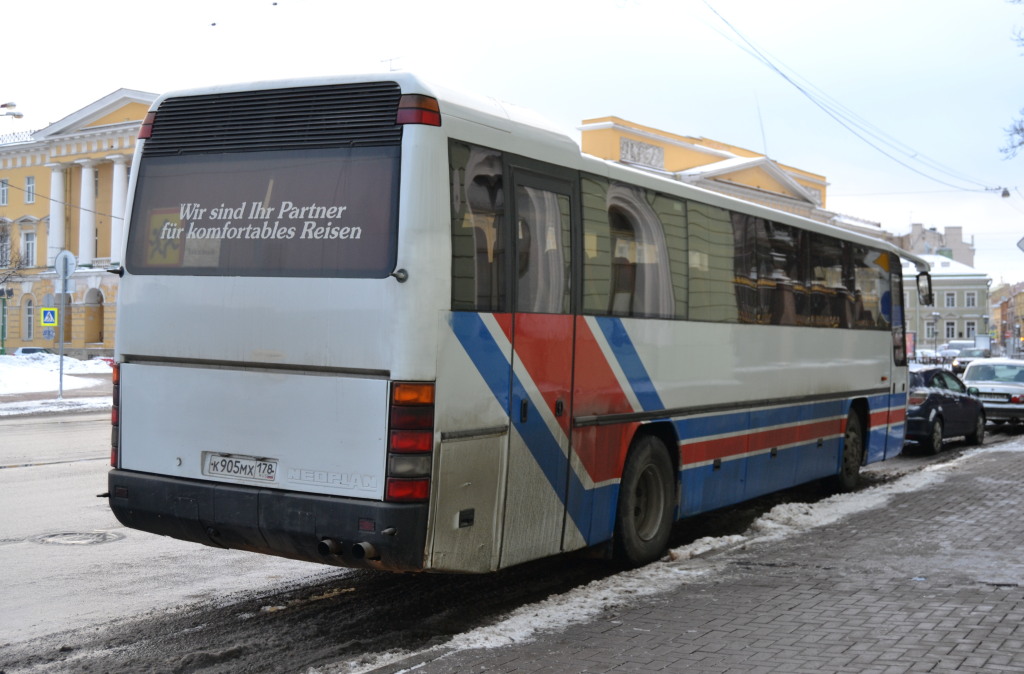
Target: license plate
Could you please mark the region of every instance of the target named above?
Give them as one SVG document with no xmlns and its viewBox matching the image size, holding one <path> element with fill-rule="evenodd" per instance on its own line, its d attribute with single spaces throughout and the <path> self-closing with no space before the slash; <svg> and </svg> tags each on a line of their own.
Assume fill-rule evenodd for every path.
<svg viewBox="0 0 1024 674">
<path fill-rule="evenodd" d="M 1006 402 L 1006 397 L 1004 396 L 988 394 L 983 394 L 979 396 L 983 400 L 995 401 L 1000 402 Z"/>
<path fill-rule="evenodd" d="M 277 468 L 277 460 L 239 455 L 203 452 L 203 475 L 215 477 L 228 477 L 265 482 L 272 482 L 276 480 Z"/>
</svg>

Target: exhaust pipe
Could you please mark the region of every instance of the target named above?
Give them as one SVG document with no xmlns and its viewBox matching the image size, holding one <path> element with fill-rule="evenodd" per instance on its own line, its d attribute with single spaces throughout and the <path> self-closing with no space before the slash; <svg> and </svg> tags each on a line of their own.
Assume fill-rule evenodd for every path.
<svg viewBox="0 0 1024 674">
<path fill-rule="evenodd" d="M 351 549 L 351 553 L 354 558 L 358 560 L 367 559 L 380 559 L 374 545 L 368 542 L 360 542 L 352 545 Z"/>
<path fill-rule="evenodd" d="M 318 543 L 317 548 L 319 554 L 323 556 L 340 555 L 343 551 L 342 543 L 336 540 L 328 538 L 324 538 Z"/>
</svg>

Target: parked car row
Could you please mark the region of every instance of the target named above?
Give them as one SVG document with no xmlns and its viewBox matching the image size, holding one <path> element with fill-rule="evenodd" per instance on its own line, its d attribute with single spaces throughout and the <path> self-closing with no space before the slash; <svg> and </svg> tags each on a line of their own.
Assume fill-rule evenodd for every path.
<svg viewBox="0 0 1024 674">
<path fill-rule="evenodd" d="M 930 454 L 940 451 L 944 440 L 963 436 L 969 444 L 981 444 L 984 439 L 986 424 L 1021 423 L 1024 419 L 1024 360 L 988 357 L 983 353 L 965 353 L 962 366 L 963 380 L 942 365 L 911 365 L 905 436 Z M 983 351 L 982 349 L 966 349 L 962 351 Z"/>
</svg>

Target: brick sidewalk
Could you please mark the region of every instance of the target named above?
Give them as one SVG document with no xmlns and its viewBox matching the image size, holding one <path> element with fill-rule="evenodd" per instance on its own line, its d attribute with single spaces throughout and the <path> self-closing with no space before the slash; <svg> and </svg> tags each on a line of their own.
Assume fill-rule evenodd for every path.
<svg viewBox="0 0 1024 674">
<path fill-rule="evenodd" d="M 893 496 L 887 505 L 782 540 L 717 555 L 721 571 L 593 620 L 513 646 L 452 652 L 427 662 L 414 658 L 378 671 L 394 672 L 413 669 L 419 674 L 446 672 L 714 672 L 744 674 L 776 672 L 1024 672 L 1024 451 L 989 451 L 971 457 L 950 471 L 944 480 L 920 490 Z M 707 566 L 707 559 L 692 563 Z"/>
</svg>

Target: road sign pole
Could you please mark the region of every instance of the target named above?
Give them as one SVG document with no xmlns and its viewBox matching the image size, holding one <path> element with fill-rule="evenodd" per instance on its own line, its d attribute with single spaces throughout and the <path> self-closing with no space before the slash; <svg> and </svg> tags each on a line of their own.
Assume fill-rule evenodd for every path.
<svg viewBox="0 0 1024 674">
<path fill-rule="evenodd" d="M 64 359 L 64 330 L 63 328 L 66 296 L 67 290 L 67 278 L 62 272 L 61 279 L 61 294 L 60 307 L 58 317 L 59 353 L 59 379 L 58 400 L 62 400 L 63 396 L 63 381 Z M 59 261 L 64 263 L 66 269 L 66 260 Z"/>
<path fill-rule="evenodd" d="M 63 324 L 66 304 L 67 286 L 68 278 L 73 274 L 77 267 L 77 260 L 69 250 L 63 250 L 55 257 L 55 270 L 61 279 L 61 297 L 57 325 L 59 337 L 59 357 L 60 361 L 59 372 L 59 379 L 58 400 L 62 400 L 63 394 L 64 346 L 65 337 Z"/>
</svg>

